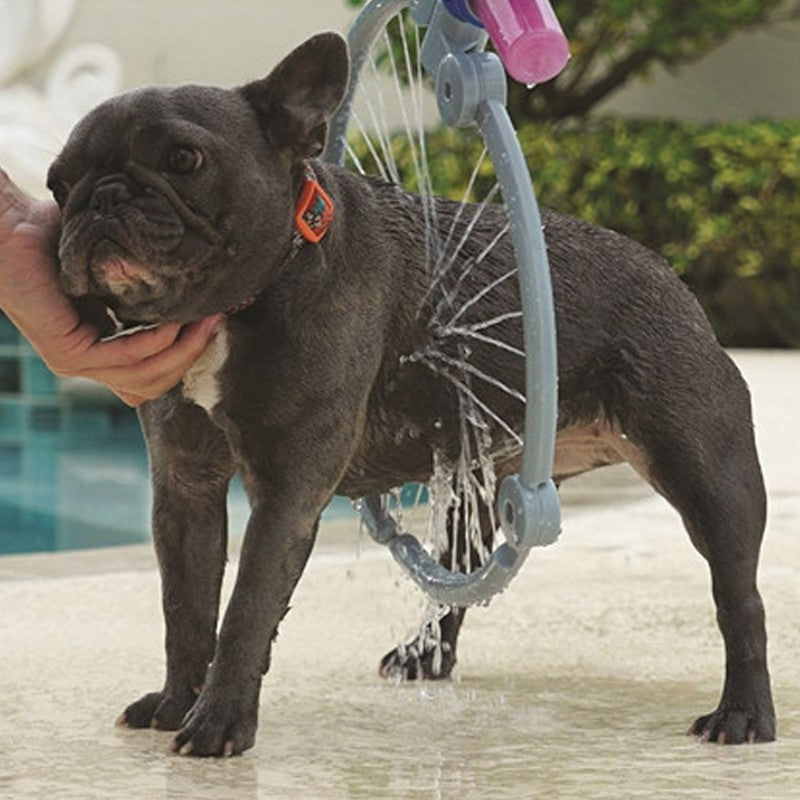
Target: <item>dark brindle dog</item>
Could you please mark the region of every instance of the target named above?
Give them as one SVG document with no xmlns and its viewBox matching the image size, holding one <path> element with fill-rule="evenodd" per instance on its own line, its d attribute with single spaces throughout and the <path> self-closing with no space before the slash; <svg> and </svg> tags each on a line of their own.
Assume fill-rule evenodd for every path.
<svg viewBox="0 0 800 800">
<path fill-rule="evenodd" d="M 140 414 L 152 464 L 154 536 L 163 583 L 167 671 L 164 687 L 127 707 L 122 718 L 127 726 L 178 729 L 173 747 L 197 755 L 236 754 L 254 745 L 262 676 L 269 667 L 271 644 L 311 550 L 321 511 L 336 492 L 354 497 L 429 478 L 434 450 L 453 456 L 459 448 L 458 403 L 452 383 L 407 356 L 428 346 L 453 347 L 437 338 L 425 297 L 431 280 L 422 201 L 397 187 L 314 162 L 312 171 L 336 208 L 332 223 L 319 244 L 298 239 L 293 215 L 300 194 L 310 186 L 318 215 L 304 215 L 313 239 L 330 222 L 328 209 L 311 182 L 308 160 L 321 152 L 328 118 L 342 97 L 348 73 L 346 46 L 335 34 L 323 34 L 296 49 L 268 77 L 235 90 L 193 86 L 135 91 L 104 103 L 80 123 L 51 169 L 48 181 L 64 212 L 60 252 L 64 285 L 74 296 L 93 295 L 129 322 L 188 322 L 216 312 L 228 312 L 217 336 L 180 386 L 142 407 Z M 755 575 L 765 518 L 765 494 L 754 444 L 748 391 L 738 371 L 719 346 L 699 306 L 660 257 L 619 235 L 551 212 L 544 215 L 557 314 L 560 408 L 555 474 L 559 480 L 605 464 L 627 460 L 678 510 L 695 546 L 708 561 L 726 654 L 726 678 L 719 708 L 694 722 L 693 732 L 723 743 L 774 739 L 775 725 L 766 660 L 764 613 Z M 219 592 L 226 555 L 226 489 L 235 471 L 245 484 L 252 507 L 233 593 L 217 635 Z M 474 341 L 470 358 L 475 367 L 523 390 L 523 358 Z M 507 235 L 459 287 L 459 303 L 514 266 Z M 463 316 L 465 324 L 501 314 L 519 304 L 513 279 L 490 291 Z M 521 429 L 522 404 L 491 384 L 473 385 L 483 402 Z M 460 256 L 466 264 L 504 225 L 503 210 L 487 209 Z M 396 652 L 384 659 L 383 668 L 431 674 L 428 653 L 412 664 Z M 451 649 L 441 672 L 450 672 L 463 611 L 444 619 L 444 636 Z M 494 431 L 499 476 L 517 467 L 500 431 Z M 521 345 L 521 321 L 512 317 L 493 330 L 500 339 Z M 457 204 L 441 200 L 435 217 L 444 232 L 454 223 Z M 419 436 L 397 436 L 413 428 Z"/>
</svg>

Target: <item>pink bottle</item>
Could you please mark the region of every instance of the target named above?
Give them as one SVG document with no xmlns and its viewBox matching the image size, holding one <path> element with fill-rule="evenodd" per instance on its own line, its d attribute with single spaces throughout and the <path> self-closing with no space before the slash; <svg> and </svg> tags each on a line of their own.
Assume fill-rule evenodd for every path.
<svg viewBox="0 0 800 800">
<path fill-rule="evenodd" d="M 475 14 L 483 23 L 507 71 L 514 79 L 528 85 L 542 83 L 555 77 L 565 66 L 569 57 L 568 42 L 548 0 L 470 0 Z"/>
</svg>

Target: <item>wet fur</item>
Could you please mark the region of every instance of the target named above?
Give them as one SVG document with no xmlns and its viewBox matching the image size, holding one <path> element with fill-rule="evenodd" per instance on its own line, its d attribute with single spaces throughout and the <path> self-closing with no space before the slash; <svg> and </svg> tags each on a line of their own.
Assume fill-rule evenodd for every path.
<svg viewBox="0 0 800 800">
<path fill-rule="evenodd" d="M 292 204 L 300 189 L 304 160 L 319 151 L 325 119 L 338 102 L 346 77 L 346 58 L 340 38 L 323 34 L 294 52 L 267 79 L 230 92 L 199 87 L 143 91 L 108 102 L 80 125 L 51 171 L 51 185 L 68 184 L 61 252 L 66 285 L 112 304 L 124 319 L 187 320 L 257 298 L 225 322 L 224 358 L 210 368 L 216 392 L 203 408 L 192 401 L 196 387 L 178 387 L 140 410 L 150 456 L 154 494 L 153 534 L 161 571 L 168 671 L 164 687 L 127 707 L 122 718 L 128 726 L 179 729 L 173 747 L 199 756 L 241 752 L 254 744 L 261 678 L 269 666 L 271 645 L 312 546 L 320 513 L 335 492 L 357 496 L 429 477 L 434 449 L 455 453 L 459 446 L 458 405 L 452 383 L 410 356 L 430 346 L 459 349 L 431 325 L 430 266 L 425 263 L 425 226 L 419 198 L 390 185 L 318 163 L 314 169 L 336 205 L 335 223 L 320 245 L 306 245 L 289 260 Z M 754 444 L 748 390 L 734 365 L 719 346 L 698 304 L 660 257 L 621 236 L 549 211 L 544 217 L 556 308 L 559 356 L 559 433 L 555 469 L 559 479 L 611 462 L 627 460 L 678 510 L 696 547 L 709 562 L 726 654 L 726 678 L 719 709 L 695 722 L 694 731 L 721 742 L 774 739 L 775 727 L 767 668 L 763 608 L 754 582 L 765 515 L 765 495 Z M 172 128 L 189 119 L 216 155 L 201 175 L 171 179 L 177 199 L 142 188 L 141 174 L 127 165 L 134 158 L 159 175 L 158 155 Z M 228 482 L 238 471 L 252 503 L 234 591 L 217 635 L 219 593 L 226 555 Z M 471 363 L 522 390 L 523 359 L 473 341 Z M 506 236 L 460 289 L 459 303 L 514 264 Z M 519 306 L 513 279 L 473 308 L 467 318 L 482 320 Z M 474 383 L 484 402 L 521 428 L 521 403 L 489 385 Z M 502 208 L 489 208 L 462 255 L 479 252 L 504 223 Z M 119 268 L 107 259 L 133 258 L 148 271 L 146 280 L 119 289 Z M 443 672 L 453 667 L 462 612 L 454 611 L 442 624 L 450 653 Z M 411 676 L 432 673 L 424 652 L 415 673 L 404 654 L 392 652 L 383 665 Z M 521 347 L 519 320 L 500 325 L 493 333 Z M 456 204 L 439 200 L 438 217 L 442 231 L 454 220 Z M 117 221 L 145 215 L 160 238 Z M 147 122 L 160 126 L 148 150 L 138 143 Z M 507 449 L 497 465 L 500 474 L 515 468 Z"/>
</svg>

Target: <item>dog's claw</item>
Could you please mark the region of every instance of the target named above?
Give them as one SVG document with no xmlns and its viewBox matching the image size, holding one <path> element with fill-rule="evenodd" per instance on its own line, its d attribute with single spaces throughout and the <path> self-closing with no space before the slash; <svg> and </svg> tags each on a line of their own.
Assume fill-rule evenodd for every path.
<svg viewBox="0 0 800 800">
<path fill-rule="evenodd" d="M 127 707 L 117 719 L 116 724 L 122 727 L 137 728 L 152 728 L 162 730 L 177 730 L 183 718 L 191 708 L 196 698 L 191 694 L 185 693 L 180 698 L 162 691 L 149 693 Z"/>
<path fill-rule="evenodd" d="M 749 713 L 739 710 L 719 709 L 711 714 L 705 715 L 697 719 L 689 729 L 688 734 L 697 736 L 699 741 L 716 743 L 721 745 L 763 742 L 773 741 L 775 737 L 775 724 L 773 715 L 756 712 Z"/>
<path fill-rule="evenodd" d="M 248 692 L 241 692 L 237 695 L 224 690 L 213 692 L 206 689 L 183 720 L 180 728 L 173 741 L 173 750 L 180 755 L 196 757 L 229 757 L 240 754 L 254 745 L 257 725 L 259 682 L 253 681 Z"/>
<path fill-rule="evenodd" d="M 380 677 L 402 681 L 411 681 L 419 679 L 437 680 L 449 678 L 457 660 L 449 643 L 442 642 L 440 651 L 437 656 L 434 648 L 422 648 L 421 654 L 419 639 L 408 645 L 398 647 L 384 655 L 379 664 Z"/>
</svg>

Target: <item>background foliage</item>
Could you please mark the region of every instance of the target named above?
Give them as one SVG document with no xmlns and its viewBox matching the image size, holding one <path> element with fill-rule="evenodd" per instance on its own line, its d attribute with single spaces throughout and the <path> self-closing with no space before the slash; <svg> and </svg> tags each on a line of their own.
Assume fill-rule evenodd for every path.
<svg viewBox="0 0 800 800">
<path fill-rule="evenodd" d="M 560 77 L 531 91 L 510 81 L 509 105 L 542 204 L 620 231 L 662 253 L 699 297 L 724 345 L 800 347 L 800 121 L 765 121 L 700 126 L 676 121 L 603 118 L 589 113 L 593 107 L 634 77 L 644 76 L 657 65 L 673 68 L 698 58 L 739 32 L 773 21 L 800 18 L 800 2 L 774 0 L 551 0 L 569 37 L 572 59 Z M 481 143 L 451 129 L 433 132 L 428 144 L 435 187 L 439 192 L 461 198 Z M 399 138 L 400 160 L 410 167 L 410 156 Z M 350 5 L 361 5 L 361 0 L 346 0 Z"/>
<path fill-rule="evenodd" d="M 738 123 L 704 126 L 668 121 L 650 121 L 601 118 L 569 131 L 550 124 L 529 122 L 517 128 L 541 204 L 622 232 L 663 254 L 698 296 L 724 345 L 800 347 L 800 121 Z M 429 163 L 436 192 L 461 199 L 483 143 L 458 131 L 443 129 L 430 134 L 427 147 L 438 156 Z M 413 175 L 410 152 L 404 136 L 394 142 L 401 170 Z M 495 177 L 487 162 L 474 192 L 483 197 Z"/>
</svg>

